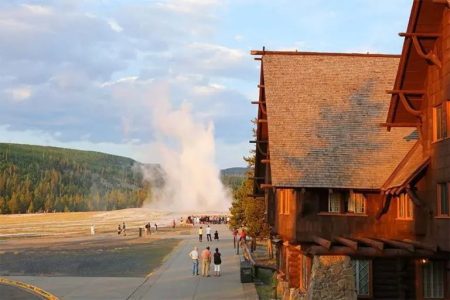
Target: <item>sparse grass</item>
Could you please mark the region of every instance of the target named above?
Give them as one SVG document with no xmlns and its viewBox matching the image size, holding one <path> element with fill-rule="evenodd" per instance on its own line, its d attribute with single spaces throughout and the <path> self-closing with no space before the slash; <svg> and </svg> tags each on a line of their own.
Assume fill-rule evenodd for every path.
<svg viewBox="0 0 450 300">
<path fill-rule="evenodd" d="M 163 239 L 144 244 L 109 246 L 98 246 L 82 249 L 74 246 L 63 249 L 54 249 L 50 246 L 42 249 L 31 249 L 20 251 L 12 251 L 0 253 L 0 275 L 31 275 L 54 276 L 85 276 L 100 277 L 104 276 L 113 277 L 143 277 L 161 264 L 164 258 L 179 242 L 179 240 L 171 239 Z"/>
<path fill-rule="evenodd" d="M 259 269 L 256 279 L 257 282 L 255 283 L 257 292 L 260 300 L 268 300 L 273 298 L 273 273 L 271 270 L 265 269 Z"/>
</svg>

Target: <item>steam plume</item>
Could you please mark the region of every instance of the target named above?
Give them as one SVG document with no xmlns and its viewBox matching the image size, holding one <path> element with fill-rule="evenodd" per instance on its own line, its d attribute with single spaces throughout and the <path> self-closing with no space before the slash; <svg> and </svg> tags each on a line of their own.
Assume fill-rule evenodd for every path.
<svg viewBox="0 0 450 300">
<path fill-rule="evenodd" d="M 157 99 L 152 99 L 152 123 L 156 136 L 156 147 L 161 159 L 160 163 L 165 173 L 165 185 L 160 189 L 152 192 L 152 200 L 151 207 L 174 211 L 226 211 L 231 203 L 229 193 L 224 187 L 220 179 L 220 172 L 214 160 L 215 156 L 214 126 L 212 122 L 202 122 L 194 118 L 189 105 L 185 103 L 177 108 L 172 107 L 166 89 L 162 88 L 154 95 Z"/>
</svg>

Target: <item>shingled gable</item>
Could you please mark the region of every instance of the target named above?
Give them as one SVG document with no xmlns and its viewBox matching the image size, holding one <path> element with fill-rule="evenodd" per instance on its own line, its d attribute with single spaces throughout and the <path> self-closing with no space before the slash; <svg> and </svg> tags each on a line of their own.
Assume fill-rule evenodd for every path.
<svg viewBox="0 0 450 300">
<path fill-rule="evenodd" d="M 418 140 L 413 147 L 405 157 L 400 163 L 393 173 L 389 178 L 384 185 L 382 189 L 387 193 L 399 194 L 399 193 L 403 192 L 407 185 L 423 170 L 427 167 L 430 161 L 430 156 L 424 154 L 422 143 L 421 144 Z"/>
<path fill-rule="evenodd" d="M 398 56 L 381 55 L 308 53 L 303 52 L 287 53 L 266 51 L 262 56 L 267 113 L 272 185 L 278 187 L 309 187 L 371 189 L 380 189 L 395 168 L 408 152 L 415 142 L 408 138 L 413 130 L 406 128 L 396 128 L 389 132 L 380 125 L 386 116 L 390 97 L 384 92 L 392 87 L 399 60 Z"/>
<path fill-rule="evenodd" d="M 431 58 L 439 58 L 434 54 L 436 53 L 435 44 L 436 40 L 440 38 L 436 33 L 440 31 L 442 16 L 446 6 L 438 3 L 446 1 L 426 0 L 414 0 L 409 21 L 406 34 L 400 34 L 405 37 L 402 53 L 394 86 L 394 91 L 418 91 L 419 93 L 405 95 L 412 109 L 420 111 L 423 106 L 422 96 L 419 92 L 424 90 L 427 71 L 428 65 L 432 63 Z M 404 103 L 401 102 L 399 95 L 394 93 L 391 98 L 391 103 L 388 111 L 386 123 L 388 128 L 395 127 L 412 127 L 418 125 L 419 119 L 407 110 Z M 430 59 L 425 59 L 421 54 L 427 54 Z M 420 54 L 416 46 L 420 46 L 419 50 L 424 52 Z M 416 39 L 416 45 L 414 45 L 413 39 Z"/>
</svg>

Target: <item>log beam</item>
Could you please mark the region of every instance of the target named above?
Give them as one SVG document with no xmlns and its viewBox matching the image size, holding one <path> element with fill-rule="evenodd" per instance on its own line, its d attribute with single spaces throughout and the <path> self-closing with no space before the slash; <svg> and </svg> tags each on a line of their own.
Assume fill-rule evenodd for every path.
<svg viewBox="0 0 450 300">
<path fill-rule="evenodd" d="M 248 142 L 251 143 L 255 143 L 264 144 L 269 142 L 266 140 L 252 140 Z"/>
<path fill-rule="evenodd" d="M 379 220 L 382 216 L 383 215 L 387 213 L 389 209 L 391 202 L 393 196 L 391 194 L 387 194 L 385 198 L 384 204 L 383 205 L 379 210 L 376 215 L 376 219 Z"/>
<path fill-rule="evenodd" d="M 318 236 L 313 236 L 312 238 L 314 242 L 323 247 L 327 249 L 330 249 L 331 245 L 331 241 L 328 240 L 320 237 Z"/>
<path fill-rule="evenodd" d="M 340 243 L 350 248 L 355 251 L 358 250 L 358 243 L 352 240 L 342 237 L 336 237 L 335 240 Z"/>
<path fill-rule="evenodd" d="M 378 240 L 382 241 L 384 244 L 397 248 L 406 250 L 410 252 L 414 252 L 415 250 L 415 249 L 414 245 L 398 241 L 388 239 L 384 239 L 380 238 Z"/>
<path fill-rule="evenodd" d="M 409 243 L 413 245 L 417 248 L 426 250 L 434 252 L 437 252 L 438 248 L 436 244 L 428 243 L 427 244 L 412 240 L 408 239 L 403 239 L 404 244 L 405 243 Z"/>
<path fill-rule="evenodd" d="M 262 189 L 269 189 L 274 187 L 270 184 L 261 184 L 260 187 Z"/>
<path fill-rule="evenodd" d="M 263 151 L 262 147 L 261 149 L 261 144 L 256 143 L 258 144 L 256 144 L 258 152 L 265 157 L 266 157 L 268 156 L 266 151 Z"/>
<path fill-rule="evenodd" d="M 441 34 L 437 33 L 415 33 L 417 32 L 411 33 L 407 33 L 401 32 L 403 33 L 399 33 L 399 36 L 404 37 L 410 37 L 427 38 L 437 38 L 441 36 Z"/>
<path fill-rule="evenodd" d="M 408 195 L 412 201 L 416 206 L 421 207 L 423 206 L 423 203 L 415 192 L 411 187 L 407 187 L 406 190 L 406 191 Z"/>
<path fill-rule="evenodd" d="M 356 240 L 373 248 L 379 251 L 383 251 L 384 249 L 384 243 L 380 241 L 375 240 L 368 238 L 355 238 Z"/>
<path fill-rule="evenodd" d="M 261 163 L 266 164 L 270 164 L 270 159 L 261 159 Z"/>
<path fill-rule="evenodd" d="M 397 122 L 393 123 L 380 123 L 380 126 L 385 127 L 416 127 L 420 124 L 418 123 L 400 122 Z"/>
<path fill-rule="evenodd" d="M 386 93 L 389 94 L 399 94 L 401 93 L 411 95 L 421 95 L 425 94 L 425 91 L 423 90 L 386 90 Z"/>
<path fill-rule="evenodd" d="M 407 112 L 408 112 L 417 117 L 421 116 L 422 112 L 413 108 L 412 107 L 405 95 L 404 93 L 399 93 L 398 95 L 403 105 Z"/>
</svg>

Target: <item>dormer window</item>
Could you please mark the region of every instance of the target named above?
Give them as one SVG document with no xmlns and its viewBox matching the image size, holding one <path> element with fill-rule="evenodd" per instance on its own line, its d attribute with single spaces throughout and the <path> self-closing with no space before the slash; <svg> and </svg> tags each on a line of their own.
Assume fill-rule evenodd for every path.
<svg viewBox="0 0 450 300">
<path fill-rule="evenodd" d="M 413 204 L 410 198 L 406 193 L 402 193 L 396 198 L 397 202 L 397 218 L 401 220 L 412 220 L 413 218 Z"/>
<path fill-rule="evenodd" d="M 328 212 L 333 213 L 341 213 L 341 204 L 343 197 L 343 193 L 341 192 L 329 190 L 328 207 Z"/>
<path fill-rule="evenodd" d="M 354 192 L 353 190 L 347 191 L 349 190 L 331 190 L 330 188 L 328 195 L 328 213 L 337 213 L 360 214 L 365 214 L 366 204 L 366 198 L 363 193 Z"/>
<path fill-rule="evenodd" d="M 363 214 L 365 213 L 366 199 L 364 195 L 365 194 L 354 192 L 355 191 L 350 191 L 350 195 L 348 199 L 347 212 L 352 213 L 359 214 Z"/>
</svg>

